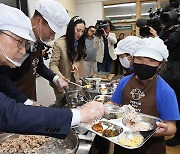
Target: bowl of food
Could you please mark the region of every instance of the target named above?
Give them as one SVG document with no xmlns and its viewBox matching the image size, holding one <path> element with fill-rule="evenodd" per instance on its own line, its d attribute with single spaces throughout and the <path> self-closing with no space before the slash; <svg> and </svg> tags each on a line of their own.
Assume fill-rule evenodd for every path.
<svg viewBox="0 0 180 154">
<path fill-rule="evenodd" d="M 96 97 L 92 100 L 99 102 L 105 103 L 109 101 L 110 101 L 111 95 L 99 95 L 95 96 Z"/>
<path fill-rule="evenodd" d="M 112 93 L 112 89 L 110 84 L 99 84 L 99 93 L 102 94 L 111 94 Z"/>
<path fill-rule="evenodd" d="M 84 80 L 86 83 L 86 85 L 91 85 L 90 89 L 97 89 L 99 86 L 99 84 L 101 80 L 101 78 L 85 78 Z"/>
<path fill-rule="evenodd" d="M 119 144 L 124 147 L 128 147 L 137 148 L 143 143 L 144 138 L 139 132 L 133 131 L 126 131 L 122 133 L 118 136 L 118 137 L 117 139 Z"/>
<path fill-rule="evenodd" d="M 132 122 L 128 120 L 125 120 L 124 117 L 122 121 L 125 126 L 136 131 L 142 131 L 140 132 L 152 131 L 156 129 L 157 127 L 156 123 L 156 119 L 151 117 L 151 116 L 146 115 L 142 114 L 143 115 L 137 115 L 137 116 L 136 120 Z"/>
</svg>

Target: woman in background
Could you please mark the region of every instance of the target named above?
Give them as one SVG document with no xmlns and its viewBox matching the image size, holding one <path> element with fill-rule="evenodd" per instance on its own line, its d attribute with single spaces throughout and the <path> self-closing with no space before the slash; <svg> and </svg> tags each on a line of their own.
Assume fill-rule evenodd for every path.
<svg viewBox="0 0 180 154">
<path fill-rule="evenodd" d="M 67 27 L 66 35 L 59 38 L 54 44 L 52 50 L 52 54 L 49 66 L 51 70 L 59 76 L 65 79 L 67 79 L 71 81 L 76 82 L 79 80 L 79 67 L 80 63 L 84 58 L 86 56 L 85 51 L 85 33 L 84 35 L 85 27 L 85 22 L 81 17 L 77 16 L 74 16 L 70 21 Z M 61 98 L 62 98 L 63 94 L 61 90 L 57 88 L 52 85 L 53 89 L 54 89 L 55 95 L 57 100 Z"/>
</svg>

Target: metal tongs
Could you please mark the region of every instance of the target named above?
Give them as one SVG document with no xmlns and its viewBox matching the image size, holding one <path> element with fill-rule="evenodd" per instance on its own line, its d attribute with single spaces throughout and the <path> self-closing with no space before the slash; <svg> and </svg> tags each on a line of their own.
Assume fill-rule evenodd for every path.
<svg viewBox="0 0 180 154">
<path fill-rule="evenodd" d="M 85 87 L 78 84 L 71 81 L 68 82 L 79 87 L 83 88 Z"/>
<path fill-rule="evenodd" d="M 85 89 L 89 89 L 88 87 L 89 85 L 91 89 L 91 85 L 88 84 L 83 86 L 78 84 L 71 81 L 68 82 L 70 83 L 77 86 L 82 88 Z"/>
</svg>

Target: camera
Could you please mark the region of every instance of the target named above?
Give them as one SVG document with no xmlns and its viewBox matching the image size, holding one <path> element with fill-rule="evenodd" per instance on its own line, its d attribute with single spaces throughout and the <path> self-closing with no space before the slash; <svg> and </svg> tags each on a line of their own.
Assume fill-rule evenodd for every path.
<svg viewBox="0 0 180 154">
<path fill-rule="evenodd" d="M 150 28 L 148 27 L 152 27 L 156 31 L 158 35 L 164 35 L 163 33 L 170 27 L 174 25 L 176 25 L 180 23 L 178 20 L 178 19 L 180 16 L 179 14 L 180 10 L 179 8 L 180 0 L 170 0 L 170 5 L 168 5 L 162 9 L 157 9 L 153 14 L 152 9 L 151 7 L 149 11 L 148 10 L 149 15 L 149 19 L 143 18 L 139 18 L 136 22 L 136 26 L 140 28 L 139 30 L 140 36 L 144 37 L 148 37 L 152 35 L 150 32 Z"/>
<path fill-rule="evenodd" d="M 158 17 L 154 17 L 149 19 L 143 18 L 139 18 L 136 22 L 137 27 L 141 28 L 139 30 L 140 36 L 144 37 L 148 37 L 153 34 L 150 33 L 150 28 L 148 27 L 151 27 L 156 30 L 157 33 L 160 33 L 161 31 L 161 23 L 159 18 Z"/>
<path fill-rule="evenodd" d="M 104 34 L 104 33 L 103 29 L 107 28 L 109 26 L 105 21 L 101 20 L 97 20 L 97 22 L 95 26 L 96 30 L 96 34 L 94 35 L 100 36 Z"/>
<path fill-rule="evenodd" d="M 160 19 L 162 23 L 162 24 L 167 25 L 173 25 L 180 24 L 180 21 L 179 23 L 178 19 L 180 16 L 180 10 L 179 6 L 180 2 L 179 0 L 170 0 L 170 5 L 166 6 L 163 10 L 162 8 L 162 13 L 160 15 Z"/>
</svg>

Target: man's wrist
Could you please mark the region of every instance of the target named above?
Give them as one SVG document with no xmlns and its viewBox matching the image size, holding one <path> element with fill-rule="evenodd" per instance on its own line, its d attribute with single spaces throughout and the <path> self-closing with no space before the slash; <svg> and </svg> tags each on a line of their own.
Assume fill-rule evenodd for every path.
<svg viewBox="0 0 180 154">
<path fill-rule="evenodd" d="M 56 85 L 58 85 L 57 80 L 58 82 L 59 77 L 60 76 L 56 75 L 55 76 L 53 79 L 53 83 Z"/>
<path fill-rule="evenodd" d="M 80 114 L 80 110 L 78 109 L 71 109 L 73 116 L 72 117 L 71 126 L 73 126 L 79 124 L 81 120 Z"/>
</svg>

